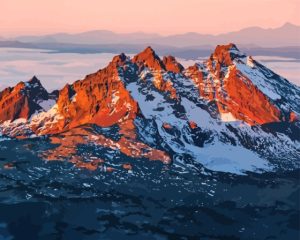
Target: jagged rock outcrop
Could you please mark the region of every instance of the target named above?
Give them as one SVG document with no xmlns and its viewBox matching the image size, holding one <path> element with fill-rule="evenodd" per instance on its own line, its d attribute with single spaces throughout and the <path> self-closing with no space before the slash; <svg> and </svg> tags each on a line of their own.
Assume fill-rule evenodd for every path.
<svg viewBox="0 0 300 240">
<path fill-rule="evenodd" d="M 93 74 L 88 75 L 84 80 L 78 81 L 71 85 L 66 85 L 59 93 L 58 101 L 57 101 L 59 113 L 64 117 L 65 125 L 68 129 L 87 123 L 94 123 L 104 127 L 109 126 L 126 119 L 134 119 L 138 111 L 138 107 L 136 103 L 125 88 L 124 84 L 118 76 L 118 68 L 126 58 L 126 55 L 121 55 L 114 58 L 112 62 L 105 68 Z"/>
<path fill-rule="evenodd" d="M 181 73 L 184 69 L 184 67 L 174 58 L 176 57 L 170 56 L 166 56 L 164 57 L 163 58 L 163 63 L 165 67 L 166 70 L 169 71 L 176 73 Z"/>
<path fill-rule="evenodd" d="M 217 46 L 214 52 L 208 60 L 201 65 L 195 65 L 187 69 L 187 74 L 194 82 L 197 87 L 198 87 L 200 96 L 210 101 L 216 102 L 220 115 L 223 120 L 233 120 L 235 119 L 244 121 L 251 125 L 262 124 L 270 122 L 277 122 L 284 121 L 284 114 L 272 99 L 262 91 L 266 89 L 260 89 L 249 77 L 249 76 L 243 73 L 240 68 L 249 67 L 249 59 L 251 63 L 250 64 L 254 64 L 252 59 L 241 53 L 233 43 L 225 46 Z M 253 78 L 258 78 L 257 73 Z"/>
<path fill-rule="evenodd" d="M 43 103 L 52 98 L 49 94 L 41 84 L 41 83 L 35 76 L 27 82 L 20 82 L 14 88 L 9 87 L 0 92 L 0 122 L 9 121 L 13 121 L 17 119 L 28 119 L 35 113 L 44 110 L 45 105 L 44 107 Z"/>
<path fill-rule="evenodd" d="M 137 64 L 140 68 L 145 68 L 143 67 L 149 68 L 153 70 L 162 71 L 160 70 L 165 70 L 165 67 L 163 63 L 160 58 L 156 55 L 155 51 L 150 47 L 147 47 L 145 50 L 133 57 L 132 62 Z"/>
</svg>

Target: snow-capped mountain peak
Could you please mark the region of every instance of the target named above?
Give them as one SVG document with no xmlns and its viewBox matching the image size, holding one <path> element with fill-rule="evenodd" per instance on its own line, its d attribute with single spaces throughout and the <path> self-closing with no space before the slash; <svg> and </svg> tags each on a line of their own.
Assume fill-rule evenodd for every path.
<svg viewBox="0 0 300 240">
<path fill-rule="evenodd" d="M 174 161 L 184 154 L 213 170 L 237 172 L 272 169 L 276 165 L 285 167 L 295 165 L 299 149 L 299 139 L 290 131 L 299 131 L 298 122 L 300 89 L 243 53 L 233 44 L 218 46 L 208 60 L 185 69 L 173 56 L 166 56 L 162 61 L 150 46 L 132 58 L 122 54 L 114 57 L 107 67 L 87 76 L 83 79 L 66 86 L 57 93 L 58 96 L 49 94 L 35 77 L 26 83 L 20 83 L 13 88 L 9 88 L 0 93 L 0 130 L 11 137 L 22 136 L 58 134 L 90 124 L 94 124 L 101 128 L 113 128 L 116 136 L 121 136 L 118 141 L 107 136 L 98 143 L 110 148 L 117 148 L 131 156 L 141 156 L 166 162 Z M 283 155 L 288 159 L 286 163 L 278 163 L 275 159 L 282 159 Z"/>
</svg>

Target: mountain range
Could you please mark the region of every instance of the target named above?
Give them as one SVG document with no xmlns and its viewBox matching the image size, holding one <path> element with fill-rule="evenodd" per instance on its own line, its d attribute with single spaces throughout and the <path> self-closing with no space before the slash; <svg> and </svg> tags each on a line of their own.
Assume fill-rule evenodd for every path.
<svg viewBox="0 0 300 240">
<path fill-rule="evenodd" d="M 272 29 L 265 29 L 258 27 L 252 27 L 243 29 L 239 31 L 216 35 L 211 35 L 196 33 L 189 33 L 165 36 L 157 34 L 150 34 L 141 32 L 122 34 L 104 30 L 98 30 L 73 34 L 65 33 L 61 33 L 38 36 L 20 36 L 13 38 L 0 38 L 0 48 L 18 48 L 41 49 L 50 50 L 55 52 L 72 53 L 114 53 L 125 52 L 128 54 L 135 54 L 139 52 L 147 46 L 150 45 L 156 49 L 156 53 L 160 56 L 167 55 L 188 59 L 196 59 L 200 57 L 207 57 L 213 51 L 215 46 L 221 43 L 233 41 L 238 44 L 240 48 L 249 55 L 272 56 L 294 58 L 298 61 L 300 58 L 300 26 L 287 23 L 280 27 Z"/>
<path fill-rule="evenodd" d="M 266 29 L 259 27 L 250 27 L 238 31 L 215 35 L 204 34 L 192 32 L 188 33 L 165 36 L 140 32 L 130 33 L 123 34 L 105 30 L 98 30 L 72 34 L 65 33 L 61 33 L 38 36 L 21 36 L 11 39 L 12 40 L 28 43 L 58 43 L 81 44 L 138 44 L 161 45 L 173 47 L 198 47 L 213 46 L 223 42 L 228 42 L 232 41 L 239 45 L 257 46 L 266 47 L 299 46 L 300 40 L 300 26 L 289 23 L 287 23 L 277 28 L 272 28 Z"/>
<path fill-rule="evenodd" d="M 48 160 L 66 160 L 78 166 L 93 169 L 97 168 L 99 161 L 94 160 L 87 162 L 85 154 L 79 154 L 79 147 L 99 146 L 110 150 L 113 157 L 124 155 L 128 157 L 159 161 L 163 163 L 196 161 L 208 169 L 242 174 L 248 171 L 269 171 L 299 167 L 299 155 L 300 127 L 299 123 L 300 105 L 300 88 L 272 71 L 238 49 L 233 43 L 226 45 L 218 45 L 207 60 L 185 68 L 172 56 L 166 56 L 161 59 L 150 46 L 132 58 L 122 53 L 114 57 L 108 66 L 49 94 L 35 76 L 27 82 L 21 82 L 13 87 L 9 87 L 0 92 L 0 131 L 3 139 L 46 138 L 55 146 L 37 154 Z M 295 28 L 288 24 L 285 28 Z"/>
</svg>

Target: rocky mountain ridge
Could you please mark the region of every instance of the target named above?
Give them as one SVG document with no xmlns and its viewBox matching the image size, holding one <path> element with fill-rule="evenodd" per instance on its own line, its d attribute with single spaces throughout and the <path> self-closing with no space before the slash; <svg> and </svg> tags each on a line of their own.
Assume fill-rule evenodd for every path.
<svg viewBox="0 0 300 240">
<path fill-rule="evenodd" d="M 170 163 L 186 155 L 213 170 L 235 172 L 273 169 L 280 159 L 286 158 L 286 162 L 278 164 L 287 168 L 299 165 L 299 138 L 295 137 L 299 131 L 298 117 L 300 110 L 300 89 L 238 50 L 234 44 L 218 46 L 208 60 L 185 69 L 173 56 L 167 56 L 161 59 L 150 46 L 132 58 L 122 54 L 115 56 L 108 66 L 51 94 L 46 91 L 35 77 L 27 83 L 20 83 L 13 88 L 8 88 L 0 93 L 0 129 L 2 134 L 10 137 L 25 138 L 46 135 L 51 137 L 62 135 L 76 145 L 85 141 L 98 143 L 112 149 L 118 149 L 130 157 L 141 157 Z M 109 136 L 93 134 L 83 129 L 85 125 L 92 125 L 105 129 L 113 129 L 114 134 Z M 48 154 L 55 160 L 59 158 L 59 154 Z M 82 135 L 80 139 L 75 138 L 73 134 Z M 119 136 L 117 142 L 114 136 Z M 67 154 L 65 158 L 70 160 Z"/>
</svg>

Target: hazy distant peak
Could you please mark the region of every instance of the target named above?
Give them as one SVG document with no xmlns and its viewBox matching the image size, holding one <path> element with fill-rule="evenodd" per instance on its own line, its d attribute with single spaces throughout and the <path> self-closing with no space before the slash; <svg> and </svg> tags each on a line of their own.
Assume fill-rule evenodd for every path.
<svg viewBox="0 0 300 240">
<path fill-rule="evenodd" d="M 263 47 L 300 46 L 299 35 L 300 37 L 300 26 L 288 22 L 281 26 L 276 28 L 265 28 L 253 26 L 236 31 L 215 35 L 190 32 L 166 36 L 162 36 L 158 34 L 140 32 L 126 33 L 117 33 L 107 30 L 95 30 L 79 33 L 72 34 L 64 33 L 60 33 L 41 36 L 21 36 L 14 39 L 22 42 L 31 43 L 55 43 L 82 44 L 95 44 L 99 45 L 104 44 L 130 44 L 134 45 L 138 44 L 145 45 L 161 45 L 177 47 L 185 47 L 209 45 L 215 45 L 226 42 L 234 42 L 240 45 L 255 45 Z"/>
<path fill-rule="evenodd" d="M 280 28 L 294 27 L 297 27 L 295 28 L 300 27 L 292 23 L 288 22 L 284 23 Z"/>
</svg>

